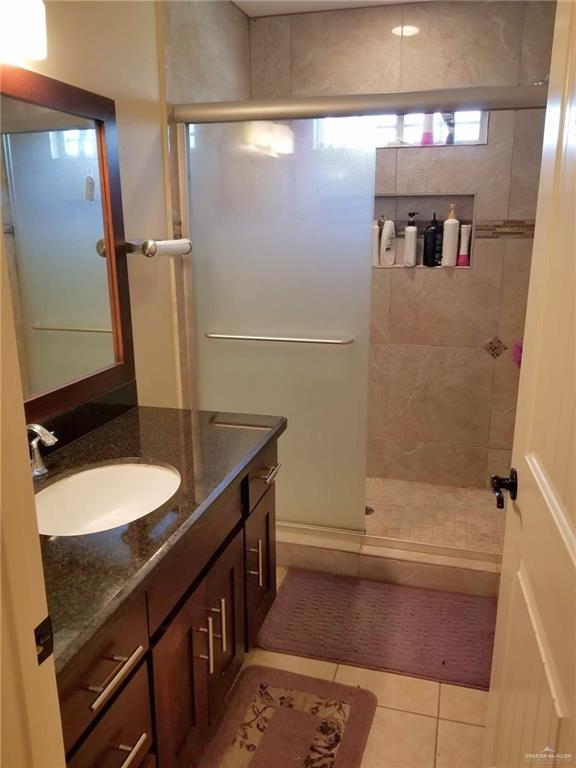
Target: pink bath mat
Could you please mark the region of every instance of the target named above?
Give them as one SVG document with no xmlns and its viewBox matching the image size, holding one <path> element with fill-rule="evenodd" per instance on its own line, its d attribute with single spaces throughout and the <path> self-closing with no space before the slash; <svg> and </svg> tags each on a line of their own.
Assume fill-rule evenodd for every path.
<svg viewBox="0 0 576 768">
<path fill-rule="evenodd" d="M 259 633 L 258 646 L 269 650 L 408 675 L 485 690 L 489 688 L 496 613 L 496 599 L 365 580 L 352 577 L 294 569 L 289 569 L 270 612 Z"/>
</svg>

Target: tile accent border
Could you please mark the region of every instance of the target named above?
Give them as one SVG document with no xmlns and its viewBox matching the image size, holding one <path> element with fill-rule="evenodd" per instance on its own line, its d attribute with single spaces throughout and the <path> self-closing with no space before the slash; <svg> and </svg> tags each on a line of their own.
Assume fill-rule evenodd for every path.
<svg viewBox="0 0 576 768">
<path fill-rule="evenodd" d="M 474 228 L 474 236 L 479 239 L 533 239 L 534 233 L 535 221 L 527 219 L 506 219 L 502 220 L 486 220 L 476 221 Z"/>
</svg>

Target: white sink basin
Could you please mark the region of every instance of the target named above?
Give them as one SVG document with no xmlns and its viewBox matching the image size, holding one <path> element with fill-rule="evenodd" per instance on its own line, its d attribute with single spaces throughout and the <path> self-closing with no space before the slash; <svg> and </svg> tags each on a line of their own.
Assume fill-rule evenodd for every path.
<svg viewBox="0 0 576 768">
<path fill-rule="evenodd" d="M 73 536 L 105 531 L 132 522 L 155 510 L 172 497 L 179 487 L 181 480 L 179 472 L 172 467 L 133 462 L 109 465 L 81 471 L 52 484 L 36 494 L 35 498 L 38 527 L 41 534 L 52 536 Z"/>
</svg>

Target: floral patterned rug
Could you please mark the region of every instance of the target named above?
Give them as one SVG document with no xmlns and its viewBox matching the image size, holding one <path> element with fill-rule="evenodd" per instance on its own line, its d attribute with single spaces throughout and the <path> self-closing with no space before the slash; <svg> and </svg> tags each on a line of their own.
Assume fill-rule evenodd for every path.
<svg viewBox="0 0 576 768">
<path fill-rule="evenodd" d="M 376 705 L 376 699 L 370 692 L 319 679 L 268 668 L 252 666 L 244 670 L 235 687 L 219 727 L 197 764 L 199 768 L 319 768 L 359 768 Z"/>
</svg>

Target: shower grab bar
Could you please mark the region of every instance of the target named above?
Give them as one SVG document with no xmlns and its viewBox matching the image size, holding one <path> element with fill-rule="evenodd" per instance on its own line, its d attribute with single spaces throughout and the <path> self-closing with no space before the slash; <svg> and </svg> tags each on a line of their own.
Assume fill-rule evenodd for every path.
<svg viewBox="0 0 576 768">
<path fill-rule="evenodd" d="M 32 324 L 32 330 L 49 331 L 78 332 L 97 333 L 113 333 L 113 329 L 102 327 L 87 327 L 65 326 L 52 325 L 37 323 Z"/>
<path fill-rule="evenodd" d="M 348 345 L 353 343 L 354 339 L 349 337 L 332 339 L 326 338 L 281 337 L 276 336 L 243 335 L 233 334 L 229 334 L 206 332 L 205 337 L 211 339 L 239 340 L 248 341 L 277 342 L 315 344 L 340 345 Z"/>
</svg>

